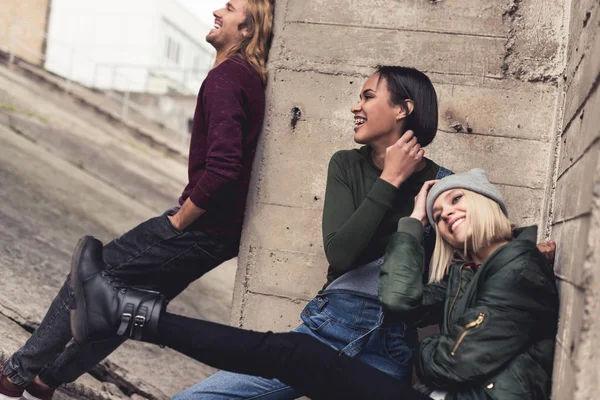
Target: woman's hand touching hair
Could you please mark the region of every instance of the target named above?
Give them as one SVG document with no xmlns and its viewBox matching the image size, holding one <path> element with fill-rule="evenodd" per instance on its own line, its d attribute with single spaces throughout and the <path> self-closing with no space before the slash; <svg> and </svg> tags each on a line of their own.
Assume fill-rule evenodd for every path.
<svg viewBox="0 0 600 400">
<path fill-rule="evenodd" d="M 415 198 L 413 211 L 410 217 L 417 219 L 426 227 L 429 223 L 428 216 L 427 218 L 426 203 L 427 195 L 429 191 L 435 183 L 439 182 L 439 180 L 431 180 L 425 182 L 419 192 Z"/>
<path fill-rule="evenodd" d="M 424 156 L 424 151 L 418 143 L 417 138 L 411 130 L 405 132 L 397 142 L 387 148 L 384 163 L 384 167 L 380 178 L 386 181 L 397 187 L 406 181 L 418 168 Z"/>
</svg>

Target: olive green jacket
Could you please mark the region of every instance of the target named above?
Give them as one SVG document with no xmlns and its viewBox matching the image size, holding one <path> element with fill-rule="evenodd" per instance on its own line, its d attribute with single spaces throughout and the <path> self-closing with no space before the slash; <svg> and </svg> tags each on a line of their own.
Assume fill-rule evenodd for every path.
<svg viewBox="0 0 600 400">
<path fill-rule="evenodd" d="M 467 263 L 459 262 L 452 265 L 445 281 L 429 284 L 423 284 L 423 250 L 421 245 L 422 227 L 417 219 L 405 218 L 399 222 L 399 230 L 391 239 L 380 274 L 379 297 L 385 311 L 410 323 L 421 326 L 439 323 L 441 333 L 427 338 L 420 343 L 416 358 L 416 369 L 421 381 L 431 388 L 450 391 L 449 399 L 464 400 L 486 399 L 505 400 L 548 399 L 550 395 L 555 333 L 557 328 L 558 296 L 552 269 L 545 258 L 535 247 L 535 227 L 526 230 L 516 239 L 496 250 L 475 272 Z"/>
</svg>

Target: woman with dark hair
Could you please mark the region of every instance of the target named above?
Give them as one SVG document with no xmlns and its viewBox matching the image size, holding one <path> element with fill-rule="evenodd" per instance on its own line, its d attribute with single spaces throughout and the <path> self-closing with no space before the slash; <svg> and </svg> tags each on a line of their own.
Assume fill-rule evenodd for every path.
<svg viewBox="0 0 600 400">
<path fill-rule="evenodd" d="M 554 343 L 558 314 L 558 295 L 551 266 L 532 240 L 536 232 L 526 231 L 515 241 L 502 197 L 481 169 L 425 183 L 417 198 L 410 217 L 402 218 L 386 252 L 386 262 L 382 268 L 379 293 L 386 308 L 416 325 L 427 321 L 442 325 L 441 334 L 427 338 L 419 346 L 416 364 L 420 380 L 432 389 L 417 392 L 407 383 L 335 350 L 308 335 L 297 333 L 259 333 L 175 315 L 165 312 L 165 300 L 160 294 L 125 287 L 104 274 L 102 258 L 102 244 L 89 236 L 81 240 L 74 256 L 71 275 L 77 308 L 72 312 L 72 328 L 76 341 L 101 340 L 117 333 L 131 338 L 164 345 L 212 366 L 240 373 L 279 379 L 314 400 L 351 399 L 416 399 L 429 398 L 447 400 L 540 400 L 549 398 L 551 383 Z M 424 268 L 421 240 L 425 226 L 431 223 L 437 236 L 429 284 L 424 286 L 422 279 Z"/>
</svg>

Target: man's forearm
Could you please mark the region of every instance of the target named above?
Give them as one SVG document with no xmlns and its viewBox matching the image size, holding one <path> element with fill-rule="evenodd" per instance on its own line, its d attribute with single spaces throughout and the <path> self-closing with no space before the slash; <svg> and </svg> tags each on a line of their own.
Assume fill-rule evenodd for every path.
<svg viewBox="0 0 600 400">
<path fill-rule="evenodd" d="M 181 207 L 178 212 L 174 215 L 169 217 L 174 227 L 179 230 L 183 230 L 190 225 L 207 211 L 197 206 L 190 200 L 192 199 L 188 198 Z"/>
</svg>

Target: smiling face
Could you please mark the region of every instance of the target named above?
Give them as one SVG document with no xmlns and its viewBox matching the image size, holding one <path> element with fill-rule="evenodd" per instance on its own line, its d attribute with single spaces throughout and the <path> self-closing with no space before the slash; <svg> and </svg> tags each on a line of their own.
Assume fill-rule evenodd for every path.
<svg viewBox="0 0 600 400">
<path fill-rule="evenodd" d="M 205 38 L 217 51 L 227 51 L 240 44 L 248 33 L 243 25 L 246 20 L 246 12 L 247 0 L 229 0 L 226 4 L 224 8 L 214 11 L 213 15 L 215 19 L 214 27 Z"/>
<path fill-rule="evenodd" d="M 465 191 L 462 189 L 451 189 L 440 194 L 434 202 L 433 211 L 433 219 L 439 232 L 443 239 L 456 249 L 463 251 L 465 242 L 469 243 L 472 236 L 472 228 L 469 220 L 467 216 L 468 203 L 465 198 Z"/>
<path fill-rule="evenodd" d="M 476 192 L 459 188 L 455 188 L 444 191 L 436 197 L 432 208 L 431 218 L 436 228 L 436 242 L 430 268 L 430 282 L 442 281 L 457 252 L 465 260 L 481 264 L 487 259 L 494 250 L 512 240 L 513 233 L 511 224 L 499 202 Z"/>
<path fill-rule="evenodd" d="M 360 101 L 350 110 L 354 114 L 355 130 L 354 139 L 356 143 L 370 145 L 376 142 L 383 142 L 393 144 L 402 135 L 402 119 L 398 119 L 404 112 L 402 106 L 391 104 L 391 96 L 384 78 L 379 80 L 380 75 L 377 73 L 367 79 L 362 88 L 360 95 Z"/>
</svg>

